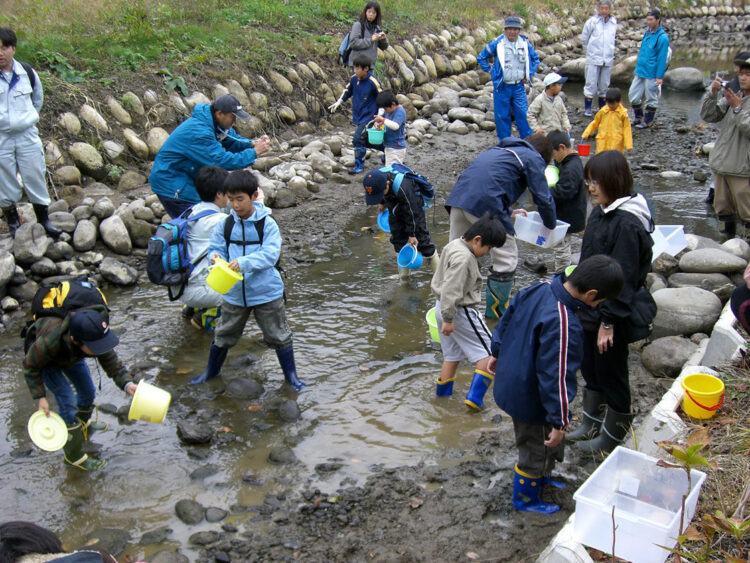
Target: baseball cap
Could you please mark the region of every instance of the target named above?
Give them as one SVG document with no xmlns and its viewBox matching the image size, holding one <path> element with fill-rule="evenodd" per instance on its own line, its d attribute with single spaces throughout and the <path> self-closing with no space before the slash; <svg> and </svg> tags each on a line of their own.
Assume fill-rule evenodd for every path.
<svg viewBox="0 0 750 563">
<path fill-rule="evenodd" d="M 657 19 L 661 19 L 661 14 L 660 10 L 656 8 L 652 8 L 647 12 L 647 16 L 652 16 Z"/>
<path fill-rule="evenodd" d="M 504 22 L 504 28 L 514 28 L 521 29 L 522 27 L 521 19 L 517 16 L 508 16 Z"/>
<path fill-rule="evenodd" d="M 733 60 L 734 64 L 741 66 L 750 66 L 750 52 L 740 52 L 736 54 Z"/>
<path fill-rule="evenodd" d="M 557 73 L 552 72 L 545 77 L 543 81 L 545 88 L 551 85 L 559 83 L 561 84 L 567 81 L 568 77 L 563 77 Z"/>
<path fill-rule="evenodd" d="M 83 309 L 72 314 L 69 326 L 69 333 L 74 339 L 89 348 L 94 355 L 98 355 L 103 354 L 111 350 L 119 343 L 119 339 L 111 330 L 107 321 L 104 316 L 95 310 L 87 309 Z"/>
<path fill-rule="evenodd" d="M 216 100 L 213 104 L 214 111 L 218 110 L 224 113 L 233 113 L 238 119 L 247 119 L 251 116 L 247 112 L 243 110 L 239 100 L 234 96 L 230 94 L 225 94 L 216 99 Z"/>
<path fill-rule="evenodd" d="M 386 175 L 378 169 L 370 171 L 366 174 L 363 180 L 363 185 L 366 191 L 365 198 L 367 205 L 376 205 L 383 202 L 384 193 L 387 181 Z"/>
</svg>

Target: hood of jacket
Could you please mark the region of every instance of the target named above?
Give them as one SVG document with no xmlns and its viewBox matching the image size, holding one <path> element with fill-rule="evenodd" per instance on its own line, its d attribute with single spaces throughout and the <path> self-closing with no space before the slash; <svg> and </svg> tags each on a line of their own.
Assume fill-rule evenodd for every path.
<svg viewBox="0 0 750 563">
<path fill-rule="evenodd" d="M 643 195 L 637 194 L 620 198 L 616 200 L 606 207 L 602 208 L 603 213 L 606 214 L 615 210 L 620 209 L 634 215 L 640 220 L 647 232 L 654 232 L 654 225 L 647 202 Z"/>
</svg>

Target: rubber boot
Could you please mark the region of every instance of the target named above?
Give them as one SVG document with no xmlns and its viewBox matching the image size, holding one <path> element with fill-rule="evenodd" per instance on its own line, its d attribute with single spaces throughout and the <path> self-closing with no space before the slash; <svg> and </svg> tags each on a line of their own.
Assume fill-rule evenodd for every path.
<svg viewBox="0 0 750 563">
<path fill-rule="evenodd" d="M 499 319 L 507 308 L 513 283 L 515 272 L 501 273 L 500 274 L 492 270 L 487 280 L 485 317 L 489 319 Z"/>
<path fill-rule="evenodd" d="M 436 382 L 436 396 L 441 397 L 452 396 L 453 392 L 453 388 L 455 377 L 445 381 L 441 381 L 439 377 Z"/>
<path fill-rule="evenodd" d="M 522 511 L 533 511 L 547 514 L 551 514 L 561 510 L 558 505 L 542 502 L 541 497 L 544 483 L 542 477 L 534 477 L 520 470 L 516 464 L 513 488 L 513 496 L 512 503 L 517 510 Z"/>
<path fill-rule="evenodd" d="M 656 110 L 652 110 L 646 109 L 644 120 L 636 125 L 636 129 L 637 128 L 641 129 L 650 127 L 652 125 L 655 115 Z"/>
<path fill-rule="evenodd" d="M 437 251 L 437 249 L 434 254 L 430 257 L 429 258 L 430 265 L 432 269 L 433 273 L 436 272 L 439 264 L 439 255 Z"/>
<path fill-rule="evenodd" d="M 584 114 L 585 116 L 590 117 L 592 116 L 592 102 L 593 102 L 592 98 L 590 98 L 586 97 L 584 101 L 585 105 L 585 109 Z"/>
<path fill-rule="evenodd" d="M 183 305 L 181 311 L 182 315 L 187 319 L 192 320 L 196 310 L 192 307 L 186 306 L 188 305 Z"/>
<path fill-rule="evenodd" d="M 639 107 L 633 106 L 634 118 L 634 119 L 631 123 L 631 125 L 637 126 L 642 123 L 643 119 L 643 111 L 641 107 Z"/>
<path fill-rule="evenodd" d="M 602 428 L 598 436 L 593 439 L 577 443 L 576 446 L 585 453 L 597 455 L 607 455 L 618 445 L 624 442 L 630 430 L 632 421 L 634 417 L 634 413 L 620 413 L 608 407 Z"/>
<path fill-rule="evenodd" d="M 604 394 L 597 391 L 592 391 L 584 388 L 583 395 L 583 416 L 581 425 L 575 430 L 565 434 L 565 441 L 582 441 L 592 439 L 598 435 L 604 419 L 606 406 Z"/>
<path fill-rule="evenodd" d="M 713 204 L 715 195 L 715 189 L 713 186 L 709 187 L 708 192 L 705 199 L 704 198 L 704 203 L 711 205 Z"/>
<path fill-rule="evenodd" d="M 355 163 L 353 168 L 349 170 L 349 174 L 355 175 L 364 172 L 364 162 L 366 154 L 366 149 L 355 148 Z"/>
<path fill-rule="evenodd" d="M 221 368 L 227 356 L 228 349 L 226 348 L 219 347 L 212 343 L 210 350 L 208 362 L 207 366 L 203 373 L 190 380 L 190 384 L 202 384 L 209 380 L 214 378 L 220 374 Z"/>
<path fill-rule="evenodd" d="M 600 97 L 602 96 L 598 97 L 598 108 L 601 109 L 606 105 L 606 101 L 605 97 Z"/>
<path fill-rule="evenodd" d="M 494 380 L 494 376 L 482 370 L 477 369 L 474 374 L 470 388 L 465 400 L 465 404 L 470 407 L 477 410 L 483 410 L 484 407 L 483 402 L 484 396 Z"/>
<path fill-rule="evenodd" d="M 62 234 L 62 231 L 57 228 L 49 222 L 48 211 L 48 207 L 45 205 L 37 204 L 33 204 L 33 208 L 38 222 L 42 225 L 49 236 L 56 239 Z"/>
<path fill-rule="evenodd" d="M 285 381 L 297 391 L 300 391 L 306 387 L 306 383 L 298 379 L 294 357 L 293 346 L 291 345 L 286 348 L 276 351 L 277 356 L 284 375 Z"/>
<path fill-rule="evenodd" d="M 409 280 L 411 274 L 411 270 L 408 268 L 403 268 L 399 267 L 398 270 L 398 278 L 403 282 L 408 281 L 408 278 Z"/>
<path fill-rule="evenodd" d="M 737 229 L 737 219 L 736 215 L 723 215 L 718 217 L 720 224 L 720 232 L 725 235 L 726 235 L 728 239 L 735 238 Z"/>
<path fill-rule="evenodd" d="M 91 421 L 91 417 L 95 406 L 90 407 L 85 409 L 80 407 L 78 408 L 77 417 L 80 422 L 81 422 L 83 430 L 84 441 L 88 441 L 91 435 L 96 432 L 106 431 L 109 426 L 106 422 L 95 420 Z"/>
<path fill-rule="evenodd" d="M 65 464 L 87 471 L 92 471 L 100 468 L 105 465 L 106 460 L 93 458 L 83 452 L 83 444 L 84 440 L 83 427 L 80 421 L 68 427 L 68 440 L 66 444 L 63 448 Z"/>
<path fill-rule="evenodd" d="M 3 214 L 8 226 L 11 236 L 14 237 L 17 230 L 20 226 L 20 219 L 15 205 L 10 205 L 10 206 L 2 208 Z"/>
</svg>

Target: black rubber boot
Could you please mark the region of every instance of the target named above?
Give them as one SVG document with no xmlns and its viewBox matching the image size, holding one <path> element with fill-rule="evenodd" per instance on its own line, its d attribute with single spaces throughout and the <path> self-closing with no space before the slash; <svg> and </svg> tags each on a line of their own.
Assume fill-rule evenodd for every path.
<svg viewBox="0 0 750 563">
<path fill-rule="evenodd" d="M 584 389 L 583 394 L 583 415 L 581 425 L 575 430 L 565 434 L 565 441 L 580 441 L 592 439 L 598 435 L 604 419 L 606 406 L 604 394 L 600 392 Z"/>
<path fill-rule="evenodd" d="M 34 211 L 38 222 L 42 225 L 49 236 L 56 239 L 62 234 L 62 231 L 57 228 L 49 222 L 48 211 L 48 206 L 37 204 L 33 204 Z"/>
<path fill-rule="evenodd" d="M 706 198 L 704 199 L 704 203 L 711 205 L 714 201 L 715 192 L 715 188 L 713 186 L 709 188 Z"/>
<path fill-rule="evenodd" d="M 737 219 L 736 215 L 725 215 L 721 216 L 717 216 L 720 223 L 720 232 L 725 235 L 728 239 L 735 238 L 737 230 Z"/>
<path fill-rule="evenodd" d="M 608 407 L 602 428 L 598 436 L 593 439 L 576 443 L 576 447 L 585 453 L 596 455 L 608 455 L 617 446 L 624 442 L 630 431 L 632 421 L 635 415 L 634 413 L 620 413 Z"/>
<path fill-rule="evenodd" d="M 630 124 L 636 126 L 642 123 L 643 119 L 643 109 L 639 106 L 633 106 L 634 118 L 634 120 Z"/>
<path fill-rule="evenodd" d="M 14 237 L 17 229 L 20 227 L 20 219 L 15 205 L 10 205 L 10 206 L 2 208 L 3 214 L 8 226 L 11 236 Z"/>
<path fill-rule="evenodd" d="M 190 381 L 191 384 L 202 384 L 209 380 L 214 378 L 220 374 L 221 368 L 228 354 L 228 348 L 221 348 L 212 343 L 210 350 L 207 366 L 203 373 L 197 376 Z"/>
</svg>

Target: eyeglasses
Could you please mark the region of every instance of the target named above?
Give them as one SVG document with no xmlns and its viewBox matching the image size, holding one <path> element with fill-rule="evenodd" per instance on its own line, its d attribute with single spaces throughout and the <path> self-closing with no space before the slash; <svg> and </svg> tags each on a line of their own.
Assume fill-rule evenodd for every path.
<svg viewBox="0 0 750 563">
<path fill-rule="evenodd" d="M 596 180 L 584 180 L 584 184 L 587 188 L 593 185 L 599 186 L 599 182 Z"/>
</svg>

